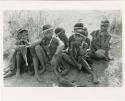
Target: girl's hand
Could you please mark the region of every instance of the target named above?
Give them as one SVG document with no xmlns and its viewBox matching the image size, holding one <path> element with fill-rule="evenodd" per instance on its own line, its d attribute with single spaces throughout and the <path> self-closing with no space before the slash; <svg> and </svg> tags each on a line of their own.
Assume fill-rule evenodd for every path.
<svg viewBox="0 0 125 101">
<path fill-rule="evenodd" d="M 32 46 L 30 43 L 27 47 L 26 45 L 27 48 L 31 48 Z"/>
<path fill-rule="evenodd" d="M 68 48 L 64 50 L 61 51 L 64 52 L 68 52 L 69 49 Z"/>
<path fill-rule="evenodd" d="M 77 64 L 79 70 L 83 69 L 82 68 L 82 65 L 81 64 Z"/>
<path fill-rule="evenodd" d="M 24 45 L 19 45 L 15 48 L 18 50 L 20 50 L 22 48 L 27 47 Z"/>
</svg>

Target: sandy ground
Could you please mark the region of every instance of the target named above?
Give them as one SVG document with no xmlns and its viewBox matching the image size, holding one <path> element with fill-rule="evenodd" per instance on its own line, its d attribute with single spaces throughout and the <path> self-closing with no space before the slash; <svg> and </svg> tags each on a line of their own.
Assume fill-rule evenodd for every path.
<svg viewBox="0 0 125 101">
<path fill-rule="evenodd" d="M 94 71 L 97 75 L 100 82 L 99 84 L 93 84 L 91 81 L 92 78 L 91 78 L 90 74 L 89 74 L 85 72 L 79 72 L 73 68 L 70 72 L 66 77 L 67 78 L 70 80 L 73 80 L 76 84 L 81 85 L 87 85 L 89 87 L 118 87 L 122 86 L 122 46 L 121 37 L 115 36 L 113 36 L 113 40 L 115 41 L 119 41 L 119 43 L 115 44 L 111 50 L 110 53 L 114 58 L 114 61 L 107 62 L 103 61 L 95 61 L 93 65 L 94 69 Z M 45 73 L 41 75 L 41 77 L 43 80 L 43 82 L 38 82 L 35 78 L 34 76 L 31 76 L 27 74 L 28 73 L 23 74 L 21 78 L 16 78 L 16 76 L 10 77 L 6 79 L 4 79 L 4 86 L 7 87 L 47 87 L 56 86 L 57 84 L 57 82 L 54 75 L 51 71 L 46 71 Z M 4 64 L 7 64 L 7 61 L 4 61 Z"/>
</svg>

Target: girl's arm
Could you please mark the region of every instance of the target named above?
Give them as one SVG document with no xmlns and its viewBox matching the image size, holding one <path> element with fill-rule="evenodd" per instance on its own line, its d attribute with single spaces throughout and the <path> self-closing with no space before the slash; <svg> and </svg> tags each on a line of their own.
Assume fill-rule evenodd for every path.
<svg viewBox="0 0 125 101">
<path fill-rule="evenodd" d="M 34 47 L 42 42 L 42 39 L 41 39 L 39 40 L 38 40 L 30 44 L 28 47 Z"/>
</svg>

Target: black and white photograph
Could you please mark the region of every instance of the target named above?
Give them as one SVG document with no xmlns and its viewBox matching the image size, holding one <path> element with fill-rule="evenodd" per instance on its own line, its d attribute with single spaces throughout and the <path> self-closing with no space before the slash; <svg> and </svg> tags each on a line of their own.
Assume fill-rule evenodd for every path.
<svg viewBox="0 0 125 101">
<path fill-rule="evenodd" d="M 3 61 L 4 65 L 3 72 L 4 86 L 7 87 L 122 87 L 122 34 L 122 12 L 119 10 L 53 10 L 55 11 L 49 10 L 4 10 L 3 15 Z"/>
</svg>

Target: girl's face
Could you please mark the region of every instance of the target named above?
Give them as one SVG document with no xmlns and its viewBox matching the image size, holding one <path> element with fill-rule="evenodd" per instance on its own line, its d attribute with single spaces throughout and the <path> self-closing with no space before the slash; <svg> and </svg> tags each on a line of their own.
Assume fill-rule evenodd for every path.
<svg viewBox="0 0 125 101">
<path fill-rule="evenodd" d="M 74 29 L 74 32 L 77 33 L 82 33 L 83 31 L 83 29 L 82 28 L 81 28 Z"/>
<path fill-rule="evenodd" d="M 62 31 L 62 32 L 57 33 L 56 35 L 61 39 L 64 37 L 65 33 L 65 32 Z"/>
<path fill-rule="evenodd" d="M 52 37 L 53 33 L 53 29 L 51 29 L 42 33 L 45 35 L 43 36 L 48 37 Z"/>
<path fill-rule="evenodd" d="M 103 31 L 107 31 L 109 27 L 108 23 L 107 25 L 101 25 L 101 30 Z"/>
</svg>

